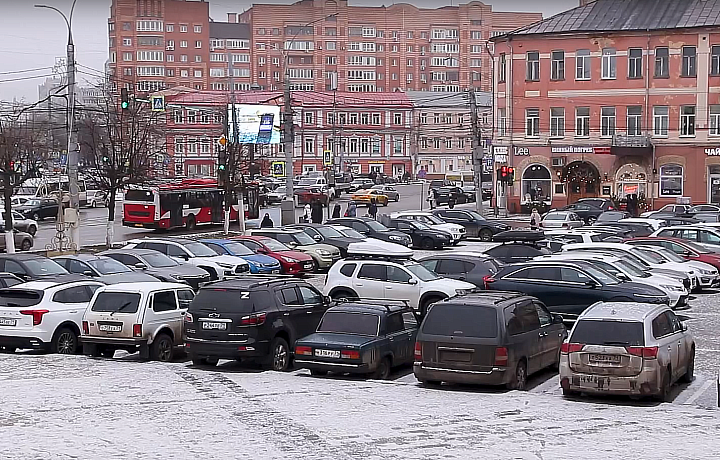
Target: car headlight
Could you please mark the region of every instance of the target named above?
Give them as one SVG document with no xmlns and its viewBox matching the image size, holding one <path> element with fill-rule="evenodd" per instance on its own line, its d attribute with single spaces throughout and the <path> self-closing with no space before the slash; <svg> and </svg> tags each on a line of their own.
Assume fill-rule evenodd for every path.
<svg viewBox="0 0 720 460">
<path fill-rule="evenodd" d="M 285 256 L 281 256 L 281 258 L 285 261 L 289 263 L 297 263 L 298 261 L 299 260 L 289 257 Z"/>
<path fill-rule="evenodd" d="M 460 296 L 468 294 L 472 292 L 472 290 L 470 289 L 455 289 L 456 295 Z"/>
<path fill-rule="evenodd" d="M 633 296 L 638 298 L 645 299 L 656 299 L 659 297 L 656 295 L 651 295 L 643 294 L 633 293 Z"/>
<path fill-rule="evenodd" d="M 249 259 L 245 261 L 247 261 L 248 265 L 250 265 L 254 267 L 256 267 L 260 265 L 258 262 L 251 260 L 250 261 Z"/>
<path fill-rule="evenodd" d="M 661 285 L 661 287 L 670 291 L 680 292 L 684 291 L 684 289 L 678 286 L 672 285 Z"/>
<path fill-rule="evenodd" d="M 227 263 L 222 263 L 218 262 L 217 265 L 223 268 L 227 269 L 231 269 L 235 267 L 235 265 Z"/>
<path fill-rule="evenodd" d="M 404 239 L 404 238 L 399 236 L 391 235 L 389 238 L 394 241 L 403 241 Z"/>
<path fill-rule="evenodd" d="M 169 276 L 174 279 L 177 280 L 183 280 L 182 276 L 178 274 L 170 274 Z"/>
<path fill-rule="evenodd" d="M 319 255 L 327 257 L 331 256 L 331 252 L 326 250 L 320 249 L 316 251 Z"/>
<path fill-rule="evenodd" d="M 702 269 L 699 269 L 701 273 L 701 274 L 706 275 L 712 275 L 714 271 Z"/>
</svg>

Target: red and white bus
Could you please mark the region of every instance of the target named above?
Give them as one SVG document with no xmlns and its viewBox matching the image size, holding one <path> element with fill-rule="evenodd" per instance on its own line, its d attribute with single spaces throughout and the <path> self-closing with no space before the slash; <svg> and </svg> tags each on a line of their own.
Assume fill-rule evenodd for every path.
<svg viewBox="0 0 720 460">
<path fill-rule="evenodd" d="M 162 183 L 152 185 L 130 186 L 124 195 L 122 225 L 129 227 L 156 229 L 170 229 L 184 227 L 191 229 L 197 225 L 208 224 L 222 224 L 224 219 L 223 205 L 224 201 L 224 190 L 219 187 L 215 179 L 185 179 L 185 180 Z M 231 221 L 238 219 L 238 209 L 237 198 L 233 192 L 230 216 Z"/>
</svg>

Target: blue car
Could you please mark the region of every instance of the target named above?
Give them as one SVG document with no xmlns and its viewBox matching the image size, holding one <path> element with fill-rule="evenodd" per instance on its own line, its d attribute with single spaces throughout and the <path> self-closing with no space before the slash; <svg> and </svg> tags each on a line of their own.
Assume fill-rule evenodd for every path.
<svg viewBox="0 0 720 460">
<path fill-rule="evenodd" d="M 230 255 L 240 257 L 248 262 L 251 274 L 281 274 L 281 267 L 278 260 L 269 256 L 255 253 L 241 243 L 237 241 L 222 239 L 205 239 L 200 241 L 207 246 L 220 255 Z"/>
</svg>

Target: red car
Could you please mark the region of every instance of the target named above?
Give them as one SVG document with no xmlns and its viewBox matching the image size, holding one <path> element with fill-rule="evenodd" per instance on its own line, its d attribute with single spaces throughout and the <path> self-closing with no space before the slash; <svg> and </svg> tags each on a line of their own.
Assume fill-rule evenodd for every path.
<svg viewBox="0 0 720 460">
<path fill-rule="evenodd" d="M 276 259 L 280 262 L 282 274 L 291 275 L 307 273 L 312 272 L 314 266 L 312 257 L 304 253 L 297 251 L 291 249 L 282 243 L 272 238 L 259 236 L 240 236 L 232 239 L 239 241 L 255 253 L 267 255 Z"/>
<path fill-rule="evenodd" d="M 302 205 L 307 204 L 312 204 L 315 200 L 319 200 L 324 206 L 328 206 L 329 198 L 327 194 L 322 191 L 320 187 L 311 187 L 309 188 L 299 188 L 294 191 L 294 193 L 298 198 L 298 204 Z"/>
<path fill-rule="evenodd" d="M 678 238 L 668 237 L 639 237 L 626 240 L 625 243 L 633 245 L 649 245 L 665 247 L 680 256 L 687 260 L 703 262 L 711 265 L 720 270 L 720 254 L 711 251 L 691 241 Z"/>
</svg>

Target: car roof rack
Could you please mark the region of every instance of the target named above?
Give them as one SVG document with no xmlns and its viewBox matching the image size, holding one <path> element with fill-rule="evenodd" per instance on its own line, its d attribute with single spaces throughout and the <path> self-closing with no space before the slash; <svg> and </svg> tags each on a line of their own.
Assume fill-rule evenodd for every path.
<svg viewBox="0 0 720 460">
<path fill-rule="evenodd" d="M 336 303 L 341 304 L 366 304 L 374 306 L 381 306 L 385 307 L 388 312 L 392 311 L 391 306 L 397 306 L 400 304 L 410 308 L 410 301 L 407 299 L 397 299 L 379 298 L 363 297 L 361 298 L 346 298 L 337 300 Z"/>
<path fill-rule="evenodd" d="M 543 231 L 527 230 L 508 230 L 503 232 L 498 233 L 493 236 L 493 242 L 527 242 L 532 243 L 547 239 Z"/>
</svg>

